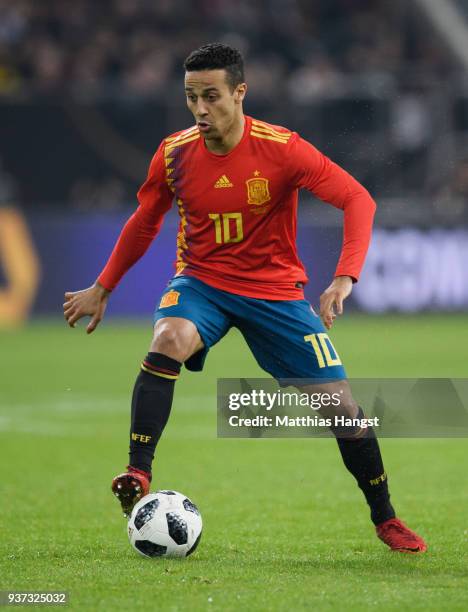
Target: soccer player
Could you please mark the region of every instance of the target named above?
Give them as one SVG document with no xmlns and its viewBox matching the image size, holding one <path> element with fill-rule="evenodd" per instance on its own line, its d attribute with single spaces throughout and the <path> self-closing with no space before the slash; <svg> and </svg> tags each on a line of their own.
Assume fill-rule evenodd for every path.
<svg viewBox="0 0 468 612">
<path fill-rule="evenodd" d="M 93 333 L 102 318 L 111 292 L 131 266 L 142 257 L 160 229 L 164 216 L 175 200 L 180 217 L 175 273 L 156 308 L 153 340 L 137 377 L 132 398 L 129 464 L 126 472 L 115 477 L 111 487 L 128 517 L 136 501 L 149 492 L 154 451 L 170 415 L 175 383 L 183 364 L 190 370 L 202 371 L 207 352 L 234 326 L 240 330 L 260 366 L 277 380 L 300 379 L 296 385 L 303 393 L 344 391 L 340 406 L 332 413 L 322 408 L 322 415 L 337 414 L 363 418 L 363 412 L 353 399 L 342 363 L 327 334 L 359 276 L 370 241 L 375 203 L 363 186 L 296 133 L 243 114 L 243 101 L 247 91 L 242 57 L 236 49 L 218 43 L 205 45 L 191 53 L 184 63 L 186 100 L 196 124 L 164 139 L 152 159 L 147 178 L 138 193 L 139 206 L 127 222 L 106 265 L 93 286 L 81 291 L 65 293 L 64 314 L 71 328 L 82 316 L 91 316 L 86 332 Z M 395 516 L 377 439 L 372 428 L 347 428 L 345 433 L 332 427 L 345 465 L 356 480 L 367 501 L 378 536 L 393 550 L 421 553 L 427 549 L 423 540 Z M 308 279 L 295 247 L 298 189 L 305 188 L 324 201 L 344 211 L 344 240 L 334 279 L 320 298 L 320 319 L 304 298 L 303 287 Z"/>
</svg>

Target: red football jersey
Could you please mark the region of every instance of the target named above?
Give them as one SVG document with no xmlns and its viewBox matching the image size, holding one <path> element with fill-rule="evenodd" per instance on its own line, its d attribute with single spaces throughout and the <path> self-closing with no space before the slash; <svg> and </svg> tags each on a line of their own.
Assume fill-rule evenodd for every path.
<svg viewBox="0 0 468 612">
<path fill-rule="evenodd" d="M 127 270 L 142 256 L 160 229 L 163 218 L 175 199 L 180 218 L 177 246 L 176 275 L 191 275 L 216 288 L 249 297 L 279 300 L 302 299 L 307 276 L 296 250 L 296 228 L 298 188 L 306 188 L 319 198 L 344 211 L 344 241 L 335 276 L 348 275 L 357 280 L 364 262 L 370 239 L 375 203 L 363 186 L 296 133 L 246 116 L 243 137 L 236 147 L 225 155 L 212 154 L 207 148 L 203 137 L 196 126 L 177 133 L 163 140 L 151 162 L 147 179 L 138 193 L 139 206 L 125 226 L 111 256 L 98 280 L 106 289 L 113 289 Z"/>
</svg>

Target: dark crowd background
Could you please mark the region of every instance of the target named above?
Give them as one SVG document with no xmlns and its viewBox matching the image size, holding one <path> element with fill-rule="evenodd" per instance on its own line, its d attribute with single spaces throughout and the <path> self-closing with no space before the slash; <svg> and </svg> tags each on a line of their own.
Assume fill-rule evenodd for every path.
<svg viewBox="0 0 468 612">
<path fill-rule="evenodd" d="M 361 180 L 383 206 L 379 207 L 378 223 L 383 226 L 428 225 L 455 227 L 468 221 L 468 78 L 446 44 L 414 3 L 403 0 L 261 0 L 191 0 L 0 0 L 0 203 L 13 203 L 27 210 L 124 211 L 135 206 L 135 194 L 146 173 L 147 165 L 161 138 L 193 123 L 185 106 L 182 63 L 188 52 L 206 42 L 221 41 L 239 48 L 245 56 L 248 93 L 245 110 L 256 117 L 295 129 Z M 317 216 L 328 214 L 320 208 Z"/>
</svg>

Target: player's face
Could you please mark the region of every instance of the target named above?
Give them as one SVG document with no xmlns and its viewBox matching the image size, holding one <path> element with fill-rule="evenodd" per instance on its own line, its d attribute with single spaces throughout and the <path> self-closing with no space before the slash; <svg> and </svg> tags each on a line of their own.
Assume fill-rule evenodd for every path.
<svg viewBox="0 0 468 612">
<path fill-rule="evenodd" d="M 187 106 L 192 113 L 201 132 L 206 140 L 211 139 L 218 140 L 228 133 L 236 121 L 242 114 L 242 103 L 246 90 L 246 84 L 239 84 L 233 92 L 226 79 L 226 71 L 222 69 L 209 70 L 186 72 L 185 77 L 185 89 L 187 100 Z"/>
</svg>

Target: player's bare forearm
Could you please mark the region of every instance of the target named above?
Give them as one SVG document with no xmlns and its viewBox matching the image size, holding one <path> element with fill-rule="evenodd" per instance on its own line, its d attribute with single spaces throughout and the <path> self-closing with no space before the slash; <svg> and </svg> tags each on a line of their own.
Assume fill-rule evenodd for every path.
<svg viewBox="0 0 468 612">
<path fill-rule="evenodd" d="M 337 315 L 341 315 L 343 312 L 343 302 L 351 294 L 353 283 L 353 279 L 349 276 L 337 276 L 323 293 L 320 297 L 320 315 L 324 324 L 327 329 L 331 328 Z"/>
<path fill-rule="evenodd" d="M 64 316 L 70 327 L 74 328 L 78 320 L 85 316 L 90 316 L 91 318 L 86 330 L 88 334 L 93 332 L 104 316 L 110 292 L 97 281 L 95 284 L 86 289 L 74 292 L 65 292 L 65 301 L 63 305 L 64 312 Z"/>
</svg>

